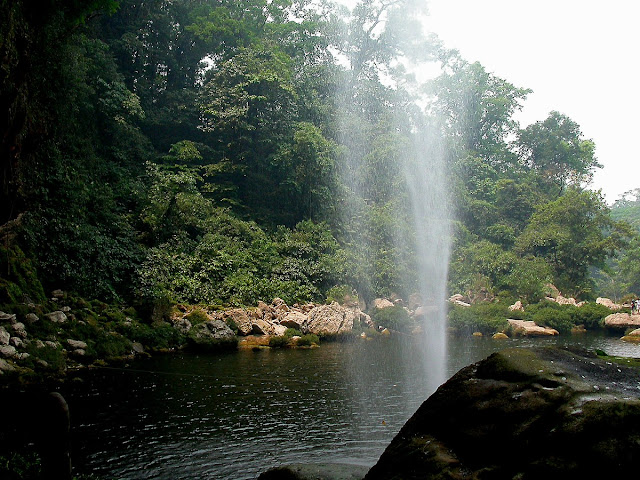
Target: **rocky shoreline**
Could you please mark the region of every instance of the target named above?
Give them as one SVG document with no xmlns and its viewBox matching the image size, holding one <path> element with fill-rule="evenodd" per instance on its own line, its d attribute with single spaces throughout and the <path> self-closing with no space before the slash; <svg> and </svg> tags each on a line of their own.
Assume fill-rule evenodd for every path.
<svg viewBox="0 0 640 480">
<path fill-rule="evenodd" d="M 320 304 L 314 303 L 287 305 L 281 298 L 276 298 L 270 303 L 260 302 L 254 307 L 220 309 L 201 305 L 174 305 L 161 319 L 149 322 L 141 321 L 134 309 L 114 306 L 75 298 L 63 291 L 57 290 L 52 293 L 50 301 L 43 305 L 29 304 L 20 305 L 10 313 L 0 311 L 0 377 L 53 377 L 63 375 L 69 370 L 93 366 L 102 366 L 109 362 L 123 362 L 155 353 L 164 353 L 189 349 L 216 351 L 224 348 L 305 347 L 317 346 L 319 339 L 347 338 L 380 334 L 381 330 L 356 302 Z M 377 310 L 395 305 L 389 301 L 377 299 L 372 308 Z M 416 313 L 405 308 L 408 318 L 414 318 Z"/>
<path fill-rule="evenodd" d="M 429 317 L 430 306 L 423 306 L 415 296 L 406 302 L 400 299 L 393 301 L 379 298 L 372 302 L 369 310 L 352 298 L 342 304 L 335 301 L 327 304 L 311 303 L 290 305 L 278 298 L 249 307 L 223 309 L 200 305 L 174 305 L 154 321 L 142 321 L 134 309 L 75 298 L 66 292 L 54 290 L 48 303 L 40 305 L 30 303 L 19 305 L 10 313 L 0 311 L 0 376 L 56 376 L 77 368 L 126 361 L 160 352 L 169 352 L 186 349 L 215 350 L 226 348 L 305 348 L 317 346 L 320 339 L 364 337 L 400 331 L 406 334 L 419 334 L 423 320 Z M 598 299 L 598 303 L 616 311 L 605 318 L 601 325 L 612 331 L 621 331 L 626 341 L 640 342 L 640 316 L 618 311 L 623 307 L 605 299 Z M 558 331 L 525 319 L 509 318 L 504 320 L 505 326 L 492 335 L 495 339 L 505 339 L 511 336 L 537 336 L 558 335 Z M 450 307 L 466 309 L 470 306 L 460 294 L 449 298 Z M 524 307 L 519 301 L 507 308 L 511 316 L 524 315 Z M 559 296 L 555 302 L 581 308 L 585 303 Z M 473 332 L 473 336 L 482 336 L 481 332 Z"/>
</svg>

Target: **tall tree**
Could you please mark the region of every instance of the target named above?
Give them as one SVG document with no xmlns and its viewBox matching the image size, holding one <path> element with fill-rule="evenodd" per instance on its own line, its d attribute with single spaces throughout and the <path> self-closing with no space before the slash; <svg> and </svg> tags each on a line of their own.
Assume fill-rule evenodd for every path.
<svg viewBox="0 0 640 480">
<path fill-rule="evenodd" d="M 545 179 L 549 186 L 554 188 L 557 195 L 561 194 L 568 185 L 579 186 L 588 183 L 591 179 L 595 168 L 602 168 L 595 156 L 595 145 L 592 140 L 583 138 L 579 125 L 568 117 L 554 110 L 545 120 L 534 123 L 519 132 L 516 144 L 520 154 L 521 160 L 526 166 L 534 170 Z"/>
<path fill-rule="evenodd" d="M 589 275 L 589 267 L 604 267 L 606 259 L 625 245 L 625 241 L 629 233 L 625 226 L 615 222 L 610 218 L 608 208 L 598 193 L 589 191 L 584 191 L 571 187 L 566 193 L 555 200 L 538 206 L 529 223 L 516 241 L 516 251 L 521 254 L 544 258 L 552 268 L 557 287 L 566 292 L 589 296 L 593 294 L 593 283 Z"/>
</svg>

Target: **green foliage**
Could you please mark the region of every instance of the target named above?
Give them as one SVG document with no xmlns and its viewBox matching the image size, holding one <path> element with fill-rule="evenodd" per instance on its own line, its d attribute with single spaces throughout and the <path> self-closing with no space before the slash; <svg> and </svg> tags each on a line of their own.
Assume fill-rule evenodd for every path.
<svg viewBox="0 0 640 480">
<path fill-rule="evenodd" d="M 290 338 L 285 336 L 272 336 L 269 340 L 269 347 L 274 348 L 284 348 L 290 346 L 290 342 L 291 342 Z"/>
<path fill-rule="evenodd" d="M 586 182 L 591 178 L 594 168 L 600 167 L 595 156 L 595 146 L 592 140 L 583 139 L 578 124 L 559 112 L 555 111 L 550 113 L 547 119 L 535 123 L 520 131 L 518 141 L 519 148 L 524 157 L 524 162 L 531 168 L 539 172 L 544 179 L 556 188 L 556 192 L 562 193 L 567 185 L 580 185 Z"/>
<path fill-rule="evenodd" d="M 603 305 L 590 302 L 576 309 L 572 312 L 573 322 L 576 325 L 582 325 L 587 329 L 597 329 L 603 327 L 603 322 L 605 317 L 613 313 L 611 310 Z"/>
<path fill-rule="evenodd" d="M 21 480 L 40 479 L 42 474 L 41 460 L 39 456 L 36 452 L 32 451 L 20 452 L 22 451 L 11 451 L 0 454 L 0 477 L 9 480 Z"/>
<path fill-rule="evenodd" d="M 480 299 L 516 297 L 532 303 L 542 297 L 546 282 L 587 298 L 595 295 L 590 273 L 597 266 L 616 295 L 638 290 L 638 242 L 623 225 L 611 221 L 602 200 L 580 188 L 598 166 L 592 141 L 583 138 L 577 123 L 556 112 L 521 131 L 513 118 L 530 92 L 486 71 L 482 64 L 469 63 L 423 34 L 420 21 L 425 5 L 410 0 L 359 2 L 352 12 L 306 1 L 200 2 L 104 0 L 58 5 L 50 1 L 34 11 L 22 0 L 0 5 L 1 70 L 0 105 L 7 114 L 1 137 L 0 237 L 13 239 L 0 247 L 0 302 L 8 308 L 27 299 L 44 303 L 44 291 L 60 288 L 88 298 L 134 302 L 141 317 L 161 325 L 174 302 L 216 305 L 244 305 L 279 296 L 288 303 L 330 300 L 346 302 L 350 285 L 365 300 L 394 293 L 407 298 L 420 285 L 416 256 L 421 247 L 411 213 L 410 190 L 424 151 L 424 138 L 436 131 L 438 156 L 444 150 L 460 225 L 451 257 L 450 289 Z M 443 75 L 426 85 L 419 85 L 402 67 L 408 59 L 440 62 Z M 81 315 L 105 325 L 123 323 L 122 312 L 93 305 Z M 138 324 L 131 333 L 156 346 L 180 341 L 160 328 L 155 334 Z M 91 354 L 118 354 L 126 349 L 126 342 L 94 332 L 106 346 L 91 345 Z M 21 227 L 7 235 L 4 224 L 20 215 Z M 430 98 L 426 114 L 415 102 L 425 91 Z M 606 260 L 631 241 L 619 264 Z M 336 61 L 336 51 L 349 65 Z"/>
<path fill-rule="evenodd" d="M 409 330 L 412 325 L 412 321 L 404 307 L 396 304 L 395 306 L 374 310 L 371 316 L 372 320 L 375 324 L 389 329 L 403 332 Z"/>
<path fill-rule="evenodd" d="M 448 314 L 449 326 L 459 333 L 470 334 L 476 332 L 480 332 L 484 334 L 491 334 L 504 331 L 508 328 L 507 318 L 512 316 L 506 304 L 494 303 L 480 303 L 475 304 L 470 307 L 465 307 L 454 305 L 451 306 Z"/>
<path fill-rule="evenodd" d="M 190 321 L 192 325 L 196 325 L 208 321 L 209 317 L 205 311 L 201 309 L 194 309 L 193 311 L 186 315 L 186 319 Z"/>
<path fill-rule="evenodd" d="M 603 200 L 597 192 L 583 191 L 572 188 L 556 200 L 539 206 L 516 243 L 516 251 L 542 258 L 553 268 L 554 284 L 563 291 L 572 291 L 578 294 L 591 295 L 592 281 L 589 277 L 589 268 L 593 266 L 603 266 L 606 258 L 624 245 L 624 238 L 627 233 L 625 229 L 611 220 Z"/>
<path fill-rule="evenodd" d="M 287 328 L 284 334 L 284 337 L 291 338 L 295 336 L 302 336 L 302 333 L 297 329 L 291 328 Z"/>
<path fill-rule="evenodd" d="M 561 333 L 568 333 L 574 325 L 571 312 L 567 311 L 569 309 L 561 309 L 546 308 L 541 309 L 531 316 L 531 319 L 538 325 L 553 328 L 557 330 Z"/>
<path fill-rule="evenodd" d="M 0 305 L 7 304 L 16 304 L 28 301 L 33 302 L 42 302 L 45 298 L 45 294 L 32 261 L 23 252 L 17 245 L 9 247 L 0 244 Z"/>
<path fill-rule="evenodd" d="M 119 325 L 117 329 L 123 336 L 132 341 L 141 343 L 145 348 L 149 348 L 155 350 L 163 350 L 183 346 L 186 340 L 182 334 L 168 323 L 163 323 L 150 325 L 134 321 L 126 324 Z"/>
<path fill-rule="evenodd" d="M 328 304 L 335 302 L 339 303 L 341 305 L 358 305 L 358 296 L 356 291 L 351 287 L 347 285 L 341 285 L 339 286 L 335 286 L 329 289 L 327 293 L 326 302 Z"/>
<path fill-rule="evenodd" d="M 525 318 L 534 322 L 538 325 L 556 329 L 561 333 L 568 333 L 576 325 L 577 313 L 578 308 L 572 305 L 560 305 L 555 302 L 548 301 L 544 301 L 533 305 L 529 305 L 525 311 Z"/>
<path fill-rule="evenodd" d="M 314 334 L 306 334 L 304 335 L 303 335 L 297 340 L 296 345 L 299 346 L 311 346 L 315 344 L 317 345 L 321 342 L 318 336 Z"/>
</svg>

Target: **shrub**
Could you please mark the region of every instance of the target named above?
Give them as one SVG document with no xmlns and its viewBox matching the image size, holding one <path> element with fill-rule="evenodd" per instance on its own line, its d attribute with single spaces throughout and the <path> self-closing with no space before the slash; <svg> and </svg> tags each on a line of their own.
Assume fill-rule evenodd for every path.
<svg viewBox="0 0 640 480">
<path fill-rule="evenodd" d="M 292 328 L 287 328 L 287 329 L 284 334 L 285 337 L 290 338 L 294 337 L 295 336 L 302 336 L 302 334 L 298 329 Z"/>
<path fill-rule="evenodd" d="M 192 325 L 197 325 L 205 322 L 209 320 L 207 313 L 203 310 L 198 308 L 187 314 L 185 318 L 190 321 Z"/>
<path fill-rule="evenodd" d="M 284 348 L 289 346 L 290 344 L 290 338 L 285 336 L 274 336 L 269 339 L 269 347 L 274 348 Z"/>
<path fill-rule="evenodd" d="M 612 313 L 610 309 L 602 305 L 595 303 L 588 303 L 574 310 L 573 315 L 573 322 L 577 325 L 583 325 L 587 329 L 596 329 L 603 326 L 603 322 L 605 317 Z"/>
<path fill-rule="evenodd" d="M 48 346 L 37 348 L 34 343 L 29 344 L 25 351 L 31 355 L 24 364 L 30 368 L 37 369 L 44 368 L 44 370 L 58 373 L 63 372 L 66 366 L 66 361 L 61 347 L 55 348 Z M 46 362 L 46 367 L 36 361 L 41 360 Z"/>
<path fill-rule="evenodd" d="M 227 317 L 225 320 L 226 325 L 230 328 L 236 336 L 239 334 L 239 329 L 235 321 L 231 317 Z"/>
<path fill-rule="evenodd" d="M 326 303 L 329 304 L 333 302 L 337 302 L 341 305 L 358 305 L 359 299 L 357 294 L 353 288 L 347 285 L 333 286 L 327 293 Z"/>
<path fill-rule="evenodd" d="M 398 305 L 381 309 L 375 309 L 372 315 L 372 319 L 375 324 L 388 328 L 392 330 L 402 331 L 406 330 L 411 326 L 412 322 L 406 310 L 401 306 Z"/>
<path fill-rule="evenodd" d="M 507 304 L 493 303 L 481 303 L 466 307 L 452 305 L 449 312 L 448 317 L 450 326 L 460 333 L 467 333 L 480 332 L 484 334 L 491 334 L 505 330 L 508 326 L 507 318 L 511 316 Z"/>
<path fill-rule="evenodd" d="M 556 329 L 559 332 L 564 333 L 568 332 L 575 326 L 574 317 L 577 307 L 570 305 L 560 305 L 554 302 L 547 301 L 543 301 L 528 307 L 525 313 L 525 319 L 534 321 L 538 325 Z"/>
<path fill-rule="evenodd" d="M 185 343 L 185 339 L 184 335 L 167 323 L 157 324 L 153 326 L 133 321 L 135 322 L 119 325 L 118 330 L 125 336 L 134 342 L 138 342 L 149 348 L 156 349 L 167 349 L 181 346 Z"/>
<path fill-rule="evenodd" d="M 297 342 L 297 346 L 310 346 L 313 344 L 319 344 L 320 340 L 318 336 L 314 334 L 305 334 L 299 338 Z"/>
</svg>

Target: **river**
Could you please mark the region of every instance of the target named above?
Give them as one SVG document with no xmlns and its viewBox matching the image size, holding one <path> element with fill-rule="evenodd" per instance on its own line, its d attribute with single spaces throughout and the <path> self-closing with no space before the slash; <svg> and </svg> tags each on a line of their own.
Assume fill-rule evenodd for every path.
<svg viewBox="0 0 640 480">
<path fill-rule="evenodd" d="M 396 337 L 346 343 L 325 343 L 318 349 L 241 351 L 207 355 L 184 354 L 164 355 L 133 363 L 125 368 L 106 368 L 83 372 L 65 393 L 72 415 L 74 465 L 79 472 L 92 472 L 106 479 L 253 479 L 268 468 L 285 463 L 345 463 L 373 465 L 396 433 L 428 395 L 428 373 L 423 372 L 414 339 Z M 640 357 L 640 347 L 603 334 L 584 334 L 546 339 L 513 339 L 500 341 L 487 338 L 451 338 L 449 344 L 447 370 L 449 376 L 470 363 L 477 361 L 502 348 L 545 344 L 574 345 L 592 350 L 601 349 L 612 355 Z"/>
</svg>

